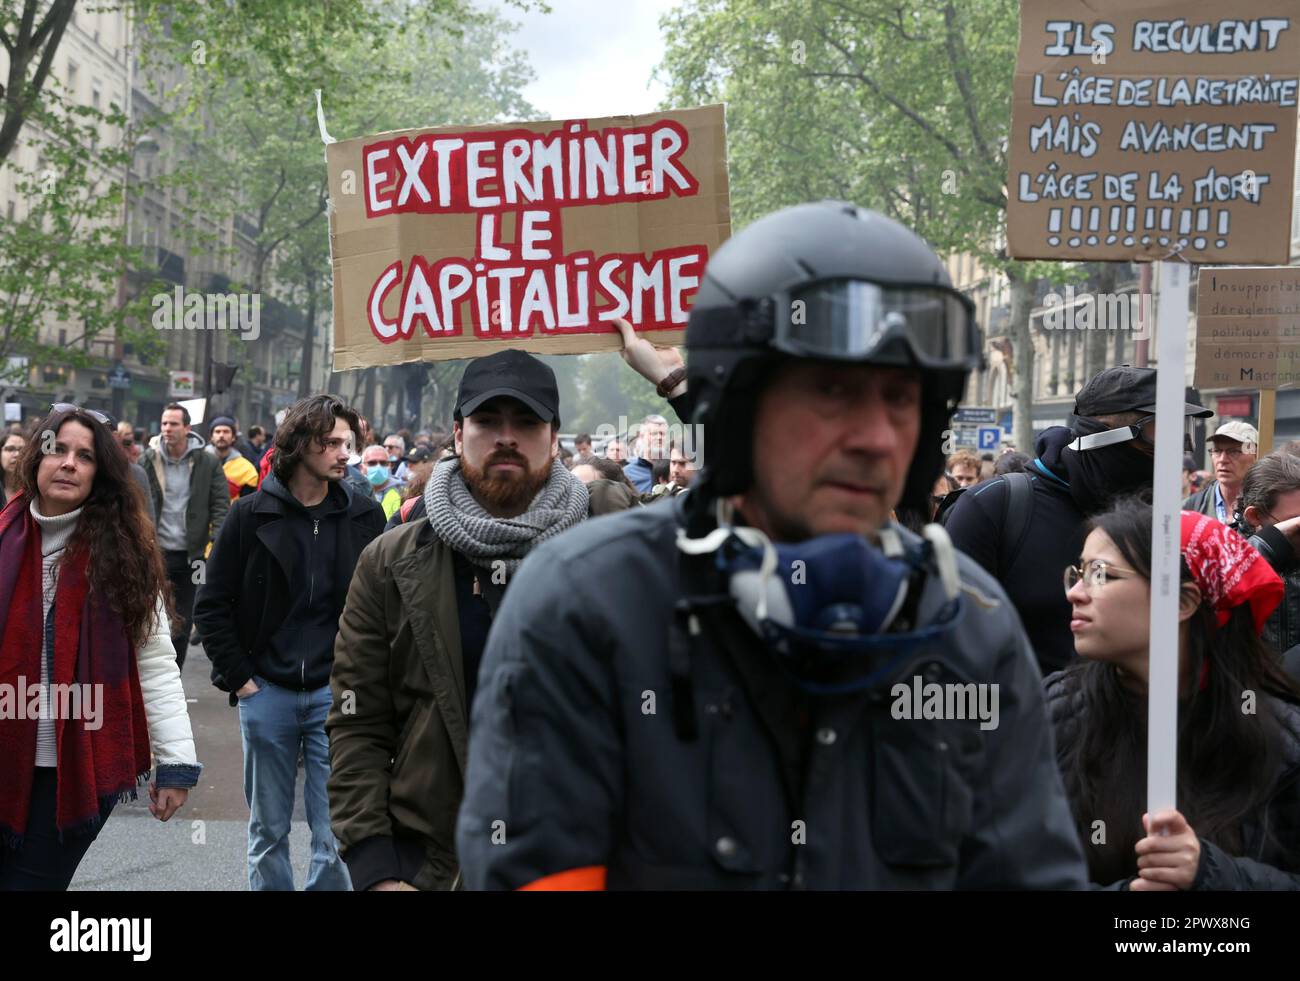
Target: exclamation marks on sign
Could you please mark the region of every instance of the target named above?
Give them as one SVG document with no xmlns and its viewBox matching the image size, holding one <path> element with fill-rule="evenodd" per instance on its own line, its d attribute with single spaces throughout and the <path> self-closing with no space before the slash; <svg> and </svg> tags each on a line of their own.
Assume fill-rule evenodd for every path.
<svg viewBox="0 0 1300 981">
<path fill-rule="evenodd" d="M 1211 208 L 1176 209 L 1171 207 L 1146 206 L 1142 208 L 1142 230 L 1147 233 L 1137 237 L 1139 207 L 1130 205 L 1091 206 L 1086 209 L 1075 204 L 1069 208 L 1068 225 L 1071 235 L 1067 241 L 1068 247 L 1077 248 L 1085 242 L 1091 246 L 1099 245 L 1103 219 L 1107 221 L 1105 244 L 1112 245 L 1119 241 L 1119 233 L 1124 232 L 1123 245 L 1129 247 L 1136 245 L 1149 246 L 1154 240 L 1159 246 L 1181 249 L 1190 243 L 1198 250 L 1206 249 L 1212 220 Z M 1061 245 L 1065 208 L 1053 207 L 1048 210 L 1048 245 L 1055 247 Z M 1230 210 L 1220 209 L 1217 216 L 1217 234 L 1214 247 L 1221 249 L 1227 247 L 1230 222 Z M 1197 237 L 1189 239 L 1194 230 Z M 1175 237 L 1175 218 L 1177 222 L 1177 232 Z"/>
<path fill-rule="evenodd" d="M 1195 230 L 1197 235 L 1192 244 L 1199 250 L 1206 249 L 1208 242 L 1206 235 L 1210 230 L 1212 214 L 1212 208 L 1205 208 L 1187 209 L 1184 213 L 1184 225 L 1194 210 L 1195 216 Z M 1221 249 L 1228 245 L 1228 236 L 1230 221 L 1230 210 L 1221 208 L 1218 213 L 1217 224 L 1218 237 L 1215 241 L 1215 247 Z"/>
<path fill-rule="evenodd" d="M 1083 227 L 1083 207 L 1077 205 L 1070 208 L 1070 229 L 1075 232 L 1081 232 Z M 1070 238 L 1068 242 L 1070 247 L 1078 247 L 1082 240 L 1080 236 L 1076 235 Z"/>
<path fill-rule="evenodd" d="M 1104 208 L 1100 206 L 1092 206 L 1085 208 L 1077 205 L 1070 208 L 1069 219 L 1069 227 L 1072 232 L 1079 233 L 1070 237 L 1067 244 L 1075 249 L 1085 242 L 1090 246 L 1097 246 L 1101 240 L 1097 233 L 1101 230 Z M 1049 232 L 1059 232 L 1061 223 L 1061 209 L 1050 209 L 1049 214 Z M 1059 244 L 1059 235 L 1048 238 L 1049 244 Z M 1114 243 L 1113 235 L 1107 244 Z M 1113 211 L 1120 210 L 1114 207 Z M 1085 229 L 1088 234 L 1084 235 Z"/>
<path fill-rule="evenodd" d="M 1048 224 L 1049 236 L 1047 240 L 1048 244 L 1055 247 L 1060 245 L 1060 235 L 1062 219 L 1062 208 L 1051 208 L 1049 211 Z"/>
<path fill-rule="evenodd" d="M 1144 218 L 1143 229 L 1148 232 L 1162 232 L 1157 236 L 1146 234 L 1142 235 L 1140 241 L 1143 246 L 1151 245 L 1153 238 L 1160 247 L 1172 247 L 1175 251 L 1180 250 L 1188 244 L 1186 235 L 1190 233 L 1192 218 L 1190 211 L 1182 208 L 1178 212 L 1178 227 L 1179 237 L 1175 239 L 1173 234 L 1176 208 L 1168 207 L 1155 207 L 1149 206 L 1144 209 Z"/>
<path fill-rule="evenodd" d="M 1108 227 L 1110 234 L 1106 235 L 1106 245 L 1113 245 L 1118 239 L 1117 232 L 1121 230 L 1124 208 L 1119 205 L 1111 205 L 1109 213 L 1109 222 Z"/>
<path fill-rule="evenodd" d="M 1193 210 L 1195 211 L 1195 229 L 1198 234 L 1193 243 L 1198 250 L 1206 249 L 1207 240 L 1203 233 L 1209 231 L 1211 216 L 1211 208 L 1198 208 Z"/>
</svg>

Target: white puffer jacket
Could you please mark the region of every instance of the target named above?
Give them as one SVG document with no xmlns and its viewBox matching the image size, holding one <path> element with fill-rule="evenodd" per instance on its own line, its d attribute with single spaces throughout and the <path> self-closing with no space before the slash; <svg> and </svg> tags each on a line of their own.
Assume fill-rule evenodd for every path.
<svg viewBox="0 0 1300 981">
<path fill-rule="evenodd" d="M 201 767 L 198 763 L 184 691 L 162 599 L 158 600 L 155 627 L 148 639 L 138 650 L 137 663 L 152 751 L 157 769 L 158 787 L 190 787 L 196 784 Z"/>
</svg>

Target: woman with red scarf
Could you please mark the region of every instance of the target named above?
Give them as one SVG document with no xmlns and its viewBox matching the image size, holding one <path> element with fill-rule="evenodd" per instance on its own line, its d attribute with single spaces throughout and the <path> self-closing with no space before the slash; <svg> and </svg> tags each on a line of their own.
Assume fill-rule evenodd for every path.
<svg viewBox="0 0 1300 981">
<path fill-rule="evenodd" d="M 1079 565 L 1064 572 L 1078 662 L 1046 679 L 1048 704 L 1055 731 L 1057 756 L 1094 885 L 1137 891 L 1300 889 L 1300 695 L 1260 636 L 1261 627 L 1282 598 L 1283 584 L 1265 560 L 1236 533 L 1210 516 L 1182 511 L 1178 642 L 1180 678 L 1176 809 L 1145 815 L 1152 508 L 1132 499 L 1092 518 Z"/>
<path fill-rule="evenodd" d="M 142 494 L 131 477 L 126 456 L 100 413 L 60 404 L 35 429 L 19 463 L 23 489 L 0 512 L 0 890 L 64 890 L 116 802 L 135 798 L 138 786 L 148 782 L 152 814 L 165 822 L 183 805 L 200 772 L 170 634 L 166 578 Z"/>
</svg>

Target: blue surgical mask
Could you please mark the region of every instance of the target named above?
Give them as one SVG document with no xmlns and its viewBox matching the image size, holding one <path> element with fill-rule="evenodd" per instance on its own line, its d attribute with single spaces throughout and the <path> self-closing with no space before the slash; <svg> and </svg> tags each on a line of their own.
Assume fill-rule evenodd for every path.
<svg viewBox="0 0 1300 981">
<path fill-rule="evenodd" d="M 369 466 L 367 470 L 367 478 L 372 485 L 376 487 L 381 486 L 389 480 L 390 476 L 390 472 L 387 467 L 381 464 L 375 464 Z"/>
</svg>

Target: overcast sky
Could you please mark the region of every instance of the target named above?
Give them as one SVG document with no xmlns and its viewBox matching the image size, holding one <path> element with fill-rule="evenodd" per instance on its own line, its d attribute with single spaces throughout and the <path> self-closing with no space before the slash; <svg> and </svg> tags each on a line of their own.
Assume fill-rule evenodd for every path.
<svg viewBox="0 0 1300 981">
<path fill-rule="evenodd" d="M 504 16 L 522 26 L 510 39 L 513 47 L 526 53 L 538 78 L 523 91 L 532 104 L 554 119 L 592 117 L 653 111 L 665 95 L 662 84 L 650 82 L 650 75 L 663 56 L 663 44 L 658 22 L 660 15 L 679 5 L 680 0 L 549 0 L 552 13 L 520 12 L 517 8 L 504 7 Z M 503 5 L 493 0 L 478 0 L 482 5 L 503 9 Z"/>
</svg>

